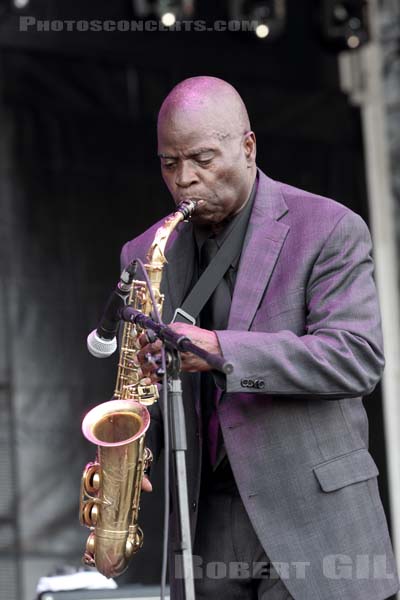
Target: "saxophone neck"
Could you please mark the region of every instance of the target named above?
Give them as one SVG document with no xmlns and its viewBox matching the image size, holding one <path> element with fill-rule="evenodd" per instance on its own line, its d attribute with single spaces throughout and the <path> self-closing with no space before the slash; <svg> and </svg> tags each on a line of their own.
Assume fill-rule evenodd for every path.
<svg viewBox="0 0 400 600">
<path fill-rule="evenodd" d="M 181 221 L 189 219 L 194 211 L 196 206 L 196 202 L 192 200 L 182 202 L 177 206 L 177 210 L 166 219 L 162 225 L 157 230 L 153 241 L 146 256 L 147 266 L 158 268 L 162 268 L 166 262 L 165 254 L 165 248 L 169 238 L 172 233 Z"/>
</svg>

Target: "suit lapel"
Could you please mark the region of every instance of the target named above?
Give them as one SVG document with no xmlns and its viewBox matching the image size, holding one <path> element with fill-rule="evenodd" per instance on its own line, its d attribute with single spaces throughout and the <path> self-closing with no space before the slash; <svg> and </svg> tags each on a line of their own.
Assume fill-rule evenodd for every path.
<svg viewBox="0 0 400 600">
<path fill-rule="evenodd" d="M 286 237 L 289 230 L 288 226 L 278 221 L 288 210 L 280 189 L 280 185 L 267 177 L 259 170 L 259 180 L 257 192 L 245 239 L 229 316 L 228 329 L 245 330 L 249 329 L 266 288 Z"/>
</svg>

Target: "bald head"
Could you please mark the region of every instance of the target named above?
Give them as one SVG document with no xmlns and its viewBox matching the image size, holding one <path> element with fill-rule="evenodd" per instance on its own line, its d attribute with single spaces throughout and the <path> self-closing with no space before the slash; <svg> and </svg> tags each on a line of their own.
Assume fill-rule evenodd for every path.
<svg viewBox="0 0 400 600">
<path fill-rule="evenodd" d="M 177 115 L 201 121 L 206 120 L 215 127 L 215 136 L 222 138 L 250 131 L 251 127 L 246 107 L 242 99 L 234 87 L 222 79 L 206 76 L 200 76 L 186 79 L 174 87 L 162 104 L 158 118 L 158 128 L 162 127 L 166 122 L 172 122 Z"/>
<path fill-rule="evenodd" d="M 218 225 L 238 212 L 247 201 L 256 175 L 255 157 L 256 153 L 255 137 L 250 128 L 250 123 L 246 108 L 238 92 L 228 83 L 218 78 L 201 76 L 187 79 L 173 88 L 162 104 L 158 118 L 158 151 L 161 161 L 162 175 L 176 203 L 190 198 L 198 202 L 192 221 L 204 224 Z"/>
</svg>

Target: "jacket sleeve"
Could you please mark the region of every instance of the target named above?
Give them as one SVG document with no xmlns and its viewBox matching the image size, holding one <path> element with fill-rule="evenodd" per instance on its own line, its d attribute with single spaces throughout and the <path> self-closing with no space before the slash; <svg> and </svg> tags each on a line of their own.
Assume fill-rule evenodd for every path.
<svg viewBox="0 0 400 600">
<path fill-rule="evenodd" d="M 216 331 L 224 357 L 234 364 L 234 372 L 226 378 L 226 392 L 251 392 L 275 395 L 306 396 L 320 396 L 327 399 L 363 396 L 371 392 L 379 381 L 384 365 L 383 348 L 379 308 L 373 274 L 372 247 L 368 229 L 361 217 L 347 210 L 332 229 L 312 267 L 306 286 L 306 317 L 304 335 L 299 336 L 288 330 L 282 330 L 276 333 L 249 331 Z M 257 386 L 249 390 L 248 381 L 257 381 Z"/>
</svg>

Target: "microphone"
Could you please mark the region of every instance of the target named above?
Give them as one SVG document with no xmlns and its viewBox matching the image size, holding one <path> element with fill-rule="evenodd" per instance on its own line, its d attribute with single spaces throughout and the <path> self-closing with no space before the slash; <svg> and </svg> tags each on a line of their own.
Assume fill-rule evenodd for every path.
<svg viewBox="0 0 400 600">
<path fill-rule="evenodd" d="M 126 304 L 130 291 L 132 282 L 136 274 L 137 266 L 137 261 L 133 260 L 123 271 L 116 287 L 112 293 L 107 303 L 97 328 L 90 333 L 87 338 L 87 347 L 90 353 L 97 358 L 106 358 L 112 355 L 117 349 L 117 340 L 116 336 L 121 318 L 120 313 L 122 309 Z"/>
</svg>

